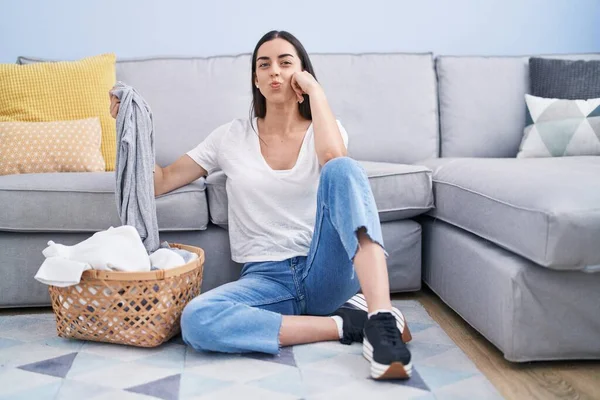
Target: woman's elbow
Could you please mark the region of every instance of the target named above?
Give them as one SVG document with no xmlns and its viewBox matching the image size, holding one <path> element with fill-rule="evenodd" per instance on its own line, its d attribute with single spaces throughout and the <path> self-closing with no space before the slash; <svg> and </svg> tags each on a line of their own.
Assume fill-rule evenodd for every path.
<svg viewBox="0 0 600 400">
<path fill-rule="evenodd" d="M 333 151 L 329 151 L 322 155 L 320 162 L 321 166 L 325 165 L 327 162 L 333 159 L 347 156 L 347 150 L 345 149 L 340 149 Z"/>
</svg>

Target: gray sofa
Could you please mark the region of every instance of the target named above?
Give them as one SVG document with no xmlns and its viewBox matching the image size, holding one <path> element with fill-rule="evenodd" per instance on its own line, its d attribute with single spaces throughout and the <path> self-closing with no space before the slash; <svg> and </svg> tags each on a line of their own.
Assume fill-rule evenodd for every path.
<svg viewBox="0 0 600 400">
<path fill-rule="evenodd" d="M 557 159 L 515 159 L 525 120 L 524 95 L 528 87 L 527 57 L 433 57 L 427 54 L 312 55 L 312 61 L 334 111 L 350 135 L 349 154 L 366 168 L 379 208 L 388 260 L 392 292 L 420 290 L 422 279 L 447 303 L 513 361 L 600 357 L 600 275 L 582 271 L 600 262 L 600 157 L 577 157 Z M 0 176 L 0 308 L 49 304 L 47 289 L 32 278 L 43 259 L 41 252 L 48 240 L 69 244 L 83 240 L 94 232 L 119 224 L 114 204 L 114 174 L 46 174 Z M 250 101 L 249 55 L 232 57 L 126 60 L 117 62 L 117 78 L 137 88 L 152 106 L 156 124 L 157 162 L 165 166 L 203 139 L 217 126 L 235 117 L 248 117 Z M 240 266 L 230 260 L 227 231 L 227 201 L 224 185 L 226 177 L 218 173 L 156 199 L 161 239 L 204 247 L 207 255 L 203 292 L 239 277 Z M 20 63 L 40 61 L 20 57 Z"/>
<path fill-rule="evenodd" d="M 439 57 L 435 60 L 440 109 L 441 157 L 424 162 L 433 172 L 435 209 L 419 220 L 423 229 L 423 280 L 452 308 L 502 351 L 506 359 L 513 361 L 568 359 L 600 359 L 600 273 L 591 273 L 600 267 L 600 157 L 575 157 L 532 159 L 516 159 L 525 124 L 526 109 L 523 98 L 529 88 L 528 57 Z M 600 59 L 599 54 L 552 57 L 553 58 Z"/>
</svg>

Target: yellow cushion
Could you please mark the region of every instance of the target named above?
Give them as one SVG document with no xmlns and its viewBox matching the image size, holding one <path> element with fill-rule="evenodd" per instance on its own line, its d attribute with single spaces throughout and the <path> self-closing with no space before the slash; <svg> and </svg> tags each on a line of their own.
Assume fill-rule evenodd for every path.
<svg viewBox="0 0 600 400">
<path fill-rule="evenodd" d="M 110 101 L 108 92 L 116 82 L 115 63 L 117 57 L 113 54 L 105 54 L 87 58 L 76 61 L 46 62 L 25 65 L 9 64 L 0 64 L 0 121 L 19 121 L 40 122 L 72 120 L 99 117 L 102 129 L 102 140 L 101 149 L 107 171 L 114 171 L 116 152 L 116 125 L 109 112 Z"/>
<path fill-rule="evenodd" d="M 32 173 L 67 172 L 100 172 L 105 170 L 105 163 L 100 150 L 102 131 L 98 117 L 89 119 L 48 122 L 0 122 L 0 175 Z"/>
</svg>

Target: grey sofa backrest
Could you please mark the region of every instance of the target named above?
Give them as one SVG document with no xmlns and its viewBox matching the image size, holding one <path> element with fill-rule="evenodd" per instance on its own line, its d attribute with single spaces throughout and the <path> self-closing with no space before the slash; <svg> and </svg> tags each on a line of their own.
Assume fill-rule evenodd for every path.
<svg viewBox="0 0 600 400">
<path fill-rule="evenodd" d="M 342 122 L 350 137 L 349 155 L 360 160 L 411 163 L 438 156 L 439 150 L 439 131 L 437 103 L 437 85 L 432 55 L 428 54 L 372 54 L 352 55 L 316 54 L 310 56 L 318 79 L 324 88 L 330 104 L 337 118 Z M 155 121 L 157 161 L 163 165 L 171 162 L 199 143 L 216 127 L 235 118 L 249 118 L 251 98 L 250 55 L 231 56 L 233 57 L 187 58 L 158 58 L 143 60 L 118 60 L 117 65 L 117 78 L 136 88 L 148 102 L 152 108 Z"/>
<path fill-rule="evenodd" d="M 145 99 L 152 109 L 155 128 L 156 159 L 159 164 L 164 166 L 172 162 L 206 138 L 215 128 L 235 118 L 243 118 L 249 115 L 250 97 L 250 73 L 242 74 L 249 69 L 249 56 L 242 55 L 235 57 L 198 58 L 156 58 L 137 60 L 118 60 L 116 67 L 117 79 L 134 87 Z"/>
<path fill-rule="evenodd" d="M 436 60 L 436 69 L 438 81 L 440 119 L 441 157 L 516 157 L 525 125 L 525 105 L 524 96 L 529 90 L 528 57 L 439 56 Z M 547 58 L 586 59 L 600 59 L 600 54 L 574 54 L 570 55 L 542 55 Z"/>
</svg>

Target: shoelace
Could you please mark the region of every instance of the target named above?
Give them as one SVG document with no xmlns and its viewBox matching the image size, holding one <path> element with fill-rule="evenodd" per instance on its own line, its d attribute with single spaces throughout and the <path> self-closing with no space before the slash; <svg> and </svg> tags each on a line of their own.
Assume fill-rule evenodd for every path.
<svg viewBox="0 0 600 400">
<path fill-rule="evenodd" d="M 389 343 L 394 346 L 396 345 L 398 340 L 400 339 L 396 322 L 397 321 L 393 318 L 389 319 L 381 319 L 377 325 L 382 338 Z"/>
<path fill-rule="evenodd" d="M 344 339 L 347 339 L 353 342 L 362 342 L 363 338 L 363 334 L 362 329 L 356 328 L 358 329 L 349 329 L 348 331 L 344 332 Z"/>
</svg>

